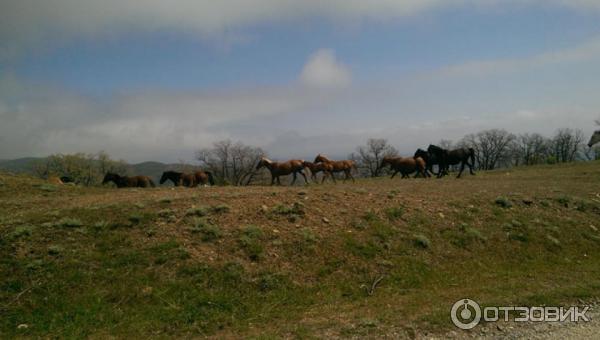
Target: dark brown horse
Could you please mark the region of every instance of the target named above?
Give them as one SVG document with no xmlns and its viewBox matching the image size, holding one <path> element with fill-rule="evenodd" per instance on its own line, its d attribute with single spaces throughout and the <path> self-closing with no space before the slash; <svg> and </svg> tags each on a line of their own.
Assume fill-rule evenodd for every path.
<svg viewBox="0 0 600 340">
<path fill-rule="evenodd" d="M 351 160 L 332 161 L 322 154 L 318 154 L 313 162 L 318 163 L 323 163 L 331 167 L 331 172 L 334 173 L 340 172 L 344 172 L 345 176 L 344 181 L 351 178 L 353 182 L 355 182 L 354 178 L 351 173 L 353 171 L 351 170 L 356 168 L 355 162 Z M 335 180 L 332 174 L 332 178 Z"/>
<path fill-rule="evenodd" d="M 187 174 L 179 172 L 173 171 L 165 171 L 162 175 L 160 180 L 160 184 L 162 184 L 168 180 L 171 180 L 175 186 L 195 187 L 199 185 L 204 185 L 209 184 L 214 185 L 214 180 L 211 172 L 205 171 L 198 171 L 194 173 Z"/>
<path fill-rule="evenodd" d="M 323 177 L 321 183 L 323 183 L 327 177 L 331 177 L 334 182 L 335 182 L 335 178 L 333 175 L 332 171 L 333 167 L 331 164 L 321 163 L 316 163 L 305 161 L 304 160 L 303 165 L 304 167 L 309 169 L 311 174 L 311 179 L 316 182 L 317 180 L 317 175 L 319 172 L 323 172 Z"/>
<path fill-rule="evenodd" d="M 307 178 L 303 170 L 304 170 L 303 160 L 291 160 L 284 162 L 274 162 L 270 160 L 263 156 L 257 165 L 256 170 L 258 170 L 263 167 L 266 167 L 270 171 L 272 178 L 271 185 L 273 185 L 276 179 L 279 185 L 281 185 L 280 178 L 278 177 L 293 174 L 293 179 L 291 184 L 293 185 L 297 178 L 297 174 L 299 173 L 304 177 L 305 183 L 309 183 L 308 182 Z"/>
<path fill-rule="evenodd" d="M 387 156 L 389 157 L 384 157 L 381 163 L 380 168 L 385 168 L 388 164 L 394 172 L 391 177 L 392 179 L 399 171 L 403 177 L 400 178 L 408 178 L 411 173 L 416 172 L 415 177 L 421 175 L 424 177 L 429 177 L 426 172 L 426 164 L 424 160 L 420 157 L 391 157 Z"/>
<path fill-rule="evenodd" d="M 147 176 L 135 176 L 131 177 L 125 176 L 121 176 L 115 173 L 107 172 L 101 184 L 105 184 L 109 182 L 113 182 L 118 188 L 137 187 L 147 188 L 148 187 L 155 187 L 155 185 L 151 178 Z"/>
</svg>

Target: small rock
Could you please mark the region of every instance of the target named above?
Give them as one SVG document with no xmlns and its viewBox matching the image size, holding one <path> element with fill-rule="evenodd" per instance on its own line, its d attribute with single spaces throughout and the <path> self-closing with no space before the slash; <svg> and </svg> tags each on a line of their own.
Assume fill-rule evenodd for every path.
<svg viewBox="0 0 600 340">
<path fill-rule="evenodd" d="M 441 212 L 440 211 L 439 215 L 441 218 L 445 218 L 445 215 Z"/>
<path fill-rule="evenodd" d="M 322 221 L 325 223 L 330 223 L 330 220 L 328 218 L 324 217 L 323 216 Z"/>
<path fill-rule="evenodd" d="M 265 205 L 261 205 L 261 211 L 266 213 L 267 211 L 268 213 L 268 207 Z"/>
<path fill-rule="evenodd" d="M 142 289 L 142 295 L 144 296 L 148 296 L 152 294 L 153 288 L 149 286 L 147 286 Z"/>
<path fill-rule="evenodd" d="M 29 326 L 26 324 L 19 324 L 17 327 L 17 329 L 27 329 Z"/>
<path fill-rule="evenodd" d="M 496 327 L 498 331 L 504 332 L 503 331 L 505 330 L 499 325 L 496 326 Z"/>
<path fill-rule="evenodd" d="M 526 205 L 529 206 L 533 204 L 533 200 L 526 198 L 521 201 Z"/>
<path fill-rule="evenodd" d="M 589 225 L 589 226 L 592 230 L 597 231 L 598 231 L 598 228 L 592 224 Z"/>
<path fill-rule="evenodd" d="M 277 229 L 273 229 L 273 233 L 279 233 L 279 230 Z"/>
</svg>

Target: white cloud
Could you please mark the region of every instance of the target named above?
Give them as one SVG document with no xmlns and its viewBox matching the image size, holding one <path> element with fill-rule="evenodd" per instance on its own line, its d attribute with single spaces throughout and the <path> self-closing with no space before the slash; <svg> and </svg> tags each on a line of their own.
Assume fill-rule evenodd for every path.
<svg viewBox="0 0 600 340">
<path fill-rule="evenodd" d="M 348 68 L 337 60 L 334 51 L 330 49 L 320 49 L 310 56 L 301 73 L 300 79 L 303 84 L 308 86 L 320 88 L 337 88 L 350 86 L 351 80 L 351 74 Z"/>
</svg>

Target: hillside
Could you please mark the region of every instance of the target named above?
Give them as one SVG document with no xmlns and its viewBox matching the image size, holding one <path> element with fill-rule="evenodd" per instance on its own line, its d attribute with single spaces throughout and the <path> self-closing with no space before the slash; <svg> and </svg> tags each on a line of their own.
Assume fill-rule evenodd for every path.
<svg viewBox="0 0 600 340">
<path fill-rule="evenodd" d="M 549 305 L 587 302 L 600 297 L 600 186 L 600 162 L 543 166 L 482 173 L 460 179 L 362 179 L 355 182 L 300 187 L 224 187 L 136 189 L 89 188 L 49 185 L 24 175 L 0 175 L 0 334 L 4 336 L 59 337 L 199 336 L 230 337 L 415 337 L 459 331 L 450 322 L 449 311 L 454 302 L 467 296 L 485 305 Z M 478 334 L 476 329 L 461 334 Z"/>
</svg>

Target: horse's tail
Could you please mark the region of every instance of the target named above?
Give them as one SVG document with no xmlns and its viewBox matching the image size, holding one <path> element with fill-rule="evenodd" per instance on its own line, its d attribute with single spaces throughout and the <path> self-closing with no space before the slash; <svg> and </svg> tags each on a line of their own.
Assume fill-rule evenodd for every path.
<svg viewBox="0 0 600 340">
<path fill-rule="evenodd" d="M 208 176 L 208 180 L 211 186 L 216 184 L 215 183 L 214 178 L 212 172 L 208 171 L 204 171 L 207 175 Z"/>
</svg>

